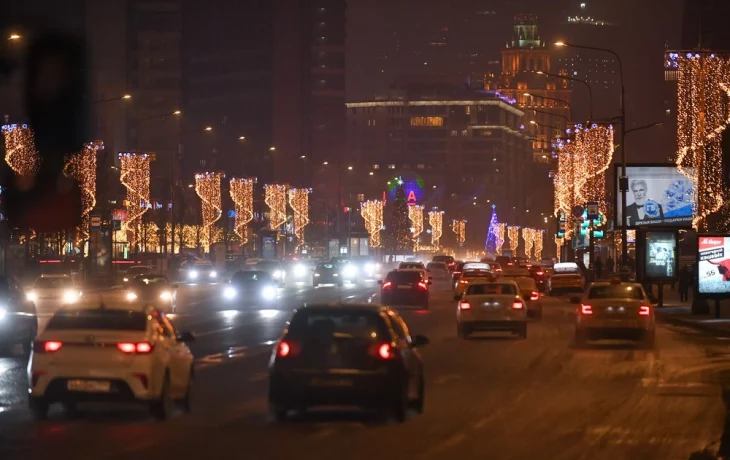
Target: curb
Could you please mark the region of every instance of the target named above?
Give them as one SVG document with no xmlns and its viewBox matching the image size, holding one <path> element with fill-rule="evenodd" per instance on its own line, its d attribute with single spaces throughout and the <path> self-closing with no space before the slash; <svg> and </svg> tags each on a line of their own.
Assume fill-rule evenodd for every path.
<svg viewBox="0 0 730 460">
<path fill-rule="evenodd" d="M 687 327 L 705 332 L 711 333 L 717 336 L 724 337 L 730 337 L 730 329 L 716 327 L 711 324 L 704 323 L 693 320 L 689 320 L 677 317 L 673 315 L 667 314 L 657 310 L 656 315 L 660 321 L 674 325 Z"/>
</svg>

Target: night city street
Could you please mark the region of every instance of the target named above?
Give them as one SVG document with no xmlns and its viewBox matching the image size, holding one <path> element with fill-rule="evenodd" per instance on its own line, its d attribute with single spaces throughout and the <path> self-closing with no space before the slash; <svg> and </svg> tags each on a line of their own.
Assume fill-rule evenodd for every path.
<svg viewBox="0 0 730 460">
<path fill-rule="evenodd" d="M 413 332 L 427 335 L 432 343 L 423 350 L 427 380 L 426 412 L 422 415 L 411 414 L 407 424 L 395 424 L 371 413 L 315 411 L 277 426 L 267 416 L 267 364 L 272 348 L 269 342 L 277 339 L 292 309 L 305 302 L 377 302 L 375 283 L 343 287 L 289 287 L 282 291 L 278 310 L 221 311 L 220 286 L 181 287 L 181 305 L 175 323 L 179 328 L 193 331 L 200 339 L 191 345 L 196 357 L 197 381 L 192 415 L 179 415 L 164 425 L 152 421 L 145 410 L 98 406 L 82 410 L 77 418 L 67 419 L 59 408 L 52 411 L 47 422 L 32 422 L 26 408 L 25 362 L 20 358 L 0 358 L 0 459 L 80 458 L 162 458 L 239 457 L 262 459 L 293 458 L 305 451 L 310 458 L 461 458 L 641 459 L 646 458 L 689 459 L 694 452 L 719 449 L 725 423 L 724 390 L 730 382 L 730 342 L 688 330 L 659 326 L 656 350 L 643 351 L 619 341 L 579 350 L 572 347 L 574 307 L 561 297 L 546 297 L 543 320 L 530 324 L 525 342 L 498 333 L 457 340 L 454 328 L 454 302 L 447 284 L 435 285 L 430 311 L 401 309 Z"/>
</svg>

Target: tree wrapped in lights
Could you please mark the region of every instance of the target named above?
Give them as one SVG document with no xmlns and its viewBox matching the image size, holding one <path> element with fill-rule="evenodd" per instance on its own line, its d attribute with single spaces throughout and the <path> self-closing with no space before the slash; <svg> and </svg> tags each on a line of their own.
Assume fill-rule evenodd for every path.
<svg viewBox="0 0 730 460">
<path fill-rule="evenodd" d="M 534 230 L 534 244 L 533 248 L 534 252 L 535 260 L 542 260 L 542 252 L 544 243 L 543 239 L 544 239 L 544 230 Z"/>
<path fill-rule="evenodd" d="M 424 206 L 414 205 L 408 208 L 408 216 L 411 223 L 412 232 L 411 232 L 414 243 L 414 250 L 417 251 L 418 249 L 418 243 L 420 234 L 423 232 L 424 223 L 423 218 L 423 214 Z"/>
<path fill-rule="evenodd" d="M 530 228 L 522 228 L 522 236 L 524 243 L 524 251 L 526 259 L 531 259 L 532 255 L 532 250 L 534 243 L 534 230 Z"/>
<path fill-rule="evenodd" d="M 265 192 L 265 203 L 269 208 L 269 229 L 273 231 L 276 230 L 286 222 L 286 203 L 287 205 L 286 195 L 287 185 L 275 184 L 267 184 L 264 186 Z"/>
<path fill-rule="evenodd" d="M 614 150 L 614 131 L 612 126 L 592 124 L 589 128 L 577 125 L 575 131 L 575 143 L 579 152 L 575 159 L 574 170 L 578 177 L 575 181 L 576 193 L 579 204 L 596 201 L 599 205 L 599 210 L 603 213 L 607 212 L 606 187 L 606 173 L 611 163 Z"/>
<path fill-rule="evenodd" d="M 201 198 L 201 209 L 202 225 L 203 229 L 200 238 L 201 245 L 204 251 L 208 252 L 211 244 L 213 243 L 213 229 L 216 222 L 221 218 L 222 210 L 221 181 L 224 175 L 218 172 L 204 172 L 195 175 L 195 188 L 196 194 Z"/>
<path fill-rule="evenodd" d="M 78 182 L 81 191 L 82 209 L 81 219 L 82 223 L 78 232 L 78 239 L 83 242 L 89 239 L 90 229 L 90 212 L 95 208 L 96 204 L 97 168 L 97 151 L 104 149 L 102 141 L 98 141 L 85 144 L 84 148 L 81 152 L 67 156 L 64 168 L 64 174 L 68 177 Z"/>
<path fill-rule="evenodd" d="M 505 236 L 506 224 L 504 223 L 497 223 L 497 236 L 498 244 L 496 247 L 496 255 L 502 255 L 503 251 L 503 244 L 505 240 Z"/>
<path fill-rule="evenodd" d="M 554 240 L 556 247 L 556 253 L 558 262 L 560 262 L 562 245 L 563 245 L 564 239 L 562 238 L 555 237 Z M 620 241 L 619 244 L 620 246 Z"/>
<path fill-rule="evenodd" d="M 440 239 L 443 233 L 443 216 L 444 212 L 437 210 L 433 210 L 429 212 L 429 223 L 431 227 L 432 247 L 435 248 L 440 248 Z"/>
<path fill-rule="evenodd" d="M 703 220 L 710 214 L 719 210 L 725 202 L 722 173 L 723 169 L 722 133 L 730 121 L 730 60 L 727 55 L 706 51 L 695 51 L 684 53 L 670 53 L 669 55 L 677 71 L 678 108 L 677 113 L 678 150 L 675 162 L 681 172 L 692 181 L 695 204 L 693 226 L 698 230 L 703 224 Z"/>
<path fill-rule="evenodd" d="M 485 245 L 485 250 L 488 255 L 492 257 L 498 253 L 498 248 L 502 246 L 504 239 L 500 240 L 499 227 L 499 223 L 497 214 L 496 209 L 496 205 L 492 205 L 492 211 L 489 224 L 487 237 Z"/>
<path fill-rule="evenodd" d="M 365 225 L 366 230 L 369 234 L 369 244 L 371 248 L 377 248 L 381 246 L 381 241 L 380 232 L 383 226 L 383 210 L 384 202 L 377 200 L 372 200 L 361 203 L 361 212 Z"/>
<path fill-rule="evenodd" d="M 253 220 L 254 190 L 255 178 L 232 178 L 230 181 L 230 195 L 235 207 L 234 233 L 241 239 L 241 244 L 245 244 L 248 242 L 247 233 L 247 224 Z"/>
<path fill-rule="evenodd" d="M 520 226 L 508 226 L 507 231 L 509 242 L 509 246 L 513 257 L 517 257 L 517 251 L 519 243 L 519 234 Z"/>
<path fill-rule="evenodd" d="M 309 196 L 311 189 L 293 188 L 289 190 L 289 204 L 294 213 L 294 233 L 297 238 L 297 246 L 303 246 L 305 242 L 304 235 L 304 228 L 309 222 Z"/>
<path fill-rule="evenodd" d="M 120 181 L 127 190 L 126 219 L 122 227 L 122 231 L 126 232 L 127 237 L 126 241 L 134 248 L 140 240 L 142 218 L 149 208 L 148 205 L 150 201 L 150 156 L 142 153 L 120 153 L 119 156 L 121 165 L 120 174 Z"/>
<path fill-rule="evenodd" d="M 464 219 L 459 220 L 453 219 L 451 227 L 452 231 L 456 234 L 456 239 L 459 246 L 463 246 L 465 242 L 466 232 L 466 220 Z"/>
<path fill-rule="evenodd" d="M 391 248 L 394 253 L 399 253 L 410 252 L 412 249 L 412 244 L 410 230 L 408 222 L 409 213 L 403 179 L 398 178 L 392 210 L 391 219 L 389 227 L 389 233 L 391 237 Z"/>
<path fill-rule="evenodd" d="M 17 175 L 24 176 L 33 176 L 37 172 L 40 165 L 40 157 L 35 149 L 34 136 L 33 131 L 26 125 L 16 124 L 2 125 L 2 130 L 5 142 L 5 160 L 8 165 Z"/>
</svg>

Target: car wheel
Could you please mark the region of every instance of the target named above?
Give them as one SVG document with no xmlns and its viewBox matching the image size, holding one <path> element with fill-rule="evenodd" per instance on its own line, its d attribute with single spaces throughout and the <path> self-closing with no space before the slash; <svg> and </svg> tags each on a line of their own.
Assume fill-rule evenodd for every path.
<svg viewBox="0 0 730 460">
<path fill-rule="evenodd" d="M 539 320 L 543 319 L 542 318 L 542 313 L 543 315 L 542 309 L 538 310 L 534 313 L 534 319 Z"/>
<path fill-rule="evenodd" d="M 655 343 L 655 331 L 648 331 L 644 333 L 641 341 L 641 345 L 643 349 L 645 349 L 649 350 L 654 349 Z"/>
<path fill-rule="evenodd" d="M 586 331 L 576 330 L 574 339 L 574 343 L 576 347 L 582 347 L 586 346 L 587 342 L 587 336 L 585 332 Z"/>
<path fill-rule="evenodd" d="M 397 423 L 401 423 L 406 421 L 407 417 L 408 403 L 405 390 L 401 390 L 400 394 L 396 397 L 393 403 L 392 412 L 393 417 Z"/>
<path fill-rule="evenodd" d="M 470 333 L 468 326 L 457 324 L 457 337 L 464 339 L 466 339 L 469 337 Z"/>
<path fill-rule="evenodd" d="M 288 413 L 288 408 L 284 407 L 272 400 L 273 401 L 269 401 L 269 413 L 273 420 L 278 423 L 281 423 L 286 421 Z"/>
<path fill-rule="evenodd" d="M 527 337 L 527 324 L 522 322 L 516 330 L 515 328 L 515 332 L 519 339 L 526 339 Z"/>
<path fill-rule="evenodd" d="M 418 399 L 414 402 L 414 409 L 420 414 L 424 413 L 425 399 L 425 384 L 423 375 L 421 375 L 419 381 Z"/>
<path fill-rule="evenodd" d="M 29 408 L 33 418 L 36 420 L 46 420 L 48 415 L 49 403 L 43 398 L 35 398 L 31 397 L 29 401 Z"/>
<path fill-rule="evenodd" d="M 170 384 L 169 373 L 166 371 L 163 383 L 159 399 L 151 403 L 151 412 L 154 418 L 161 421 L 167 420 L 172 416 L 173 408 L 173 403 L 170 391 Z"/>
<path fill-rule="evenodd" d="M 190 414 L 192 411 L 192 405 L 194 390 L 194 373 L 192 369 L 191 370 L 189 376 L 188 384 L 185 396 L 181 402 L 181 406 L 185 414 Z"/>
<path fill-rule="evenodd" d="M 63 404 L 63 407 L 65 415 L 70 418 L 75 418 L 79 417 L 79 413 L 78 406 L 76 403 L 72 402 L 68 402 Z"/>
</svg>

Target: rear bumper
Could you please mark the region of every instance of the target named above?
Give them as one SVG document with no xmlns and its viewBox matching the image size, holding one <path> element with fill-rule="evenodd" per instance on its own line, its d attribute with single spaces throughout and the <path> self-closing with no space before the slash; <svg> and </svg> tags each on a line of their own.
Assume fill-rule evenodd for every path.
<svg viewBox="0 0 730 460">
<path fill-rule="evenodd" d="M 270 375 L 269 397 L 270 401 L 284 407 L 307 406 L 341 406 L 386 407 L 402 395 L 403 381 L 395 375 L 386 373 L 354 375 L 309 374 L 275 373 Z"/>
<path fill-rule="evenodd" d="M 57 378 L 50 382 L 42 396 L 32 393 L 30 398 L 41 399 L 48 403 L 61 402 L 124 402 L 128 403 L 137 401 L 142 402 L 151 400 L 150 395 L 145 395 L 137 396 L 127 381 L 121 380 L 110 380 L 110 391 L 102 393 L 73 391 L 68 391 L 67 386 L 70 379 L 62 378 Z"/>
<path fill-rule="evenodd" d="M 612 338 L 641 339 L 645 334 L 653 332 L 655 328 L 655 324 L 653 320 L 649 318 L 645 319 L 623 320 L 609 320 L 596 318 L 588 320 L 583 319 L 576 324 L 576 332 L 585 334 L 589 340 L 591 339 L 595 340 Z"/>
<path fill-rule="evenodd" d="M 522 328 L 526 323 L 525 319 L 518 320 L 477 320 L 459 321 L 459 325 L 463 327 L 467 327 L 472 330 L 491 331 L 513 331 Z"/>
</svg>

